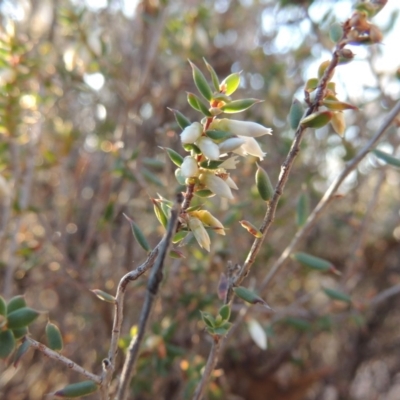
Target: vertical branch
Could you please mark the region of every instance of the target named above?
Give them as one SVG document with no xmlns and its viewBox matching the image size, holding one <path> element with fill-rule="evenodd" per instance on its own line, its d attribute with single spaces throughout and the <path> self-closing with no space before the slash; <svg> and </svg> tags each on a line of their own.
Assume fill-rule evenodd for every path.
<svg viewBox="0 0 400 400">
<path fill-rule="evenodd" d="M 163 271 L 165 258 L 168 252 L 173 235 L 175 232 L 183 200 L 183 196 L 179 194 L 176 202 L 171 212 L 166 234 L 160 245 L 159 253 L 151 272 L 147 287 L 147 295 L 142 310 L 139 322 L 138 332 L 137 336 L 133 338 L 129 346 L 127 357 L 124 364 L 122 372 L 117 396 L 117 400 L 125 400 L 127 396 L 128 387 L 138 358 L 140 347 L 144 337 L 149 318 L 151 314 L 155 299 L 158 293 L 161 282 L 163 278 Z"/>
</svg>

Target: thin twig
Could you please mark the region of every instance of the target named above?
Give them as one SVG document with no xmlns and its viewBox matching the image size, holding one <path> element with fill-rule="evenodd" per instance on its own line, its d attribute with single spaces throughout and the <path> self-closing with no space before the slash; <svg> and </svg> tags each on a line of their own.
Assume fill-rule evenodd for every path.
<svg viewBox="0 0 400 400">
<path fill-rule="evenodd" d="M 73 361 L 52 350 L 43 344 L 27 336 L 26 336 L 24 340 L 29 342 L 30 345 L 41 352 L 46 356 L 57 361 L 62 363 L 70 369 L 82 375 L 100 385 L 102 381 L 100 376 L 91 373 L 80 366 Z"/>
<path fill-rule="evenodd" d="M 138 327 L 138 331 L 137 336 L 132 339 L 128 349 L 128 353 L 122 370 L 120 382 L 117 396 L 117 400 L 126 400 L 128 388 L 139 354 L 140 347 L 144 337 L 155 299 L 158 293 L 163 276 L 164 261 L 171 243 L 174 232 L 175 233 L 183 199 L 183 195 L 178 194 L 176 203 L 171 211 L 171 215 L 169 220 L 166 234 L 161 243 L 159 253 L 151 272 L 148 282 L 147 289 L 147 293 L 140 317 Z"/>
<path fill-rule="evenodd" d="M 371 307 L 375 306 L 391 297 L 395 296 L 400 294 L 400 284 L 397 284 L 385 290 L 378 294 L 367 303 L 367 305 Z"/>
</svg>

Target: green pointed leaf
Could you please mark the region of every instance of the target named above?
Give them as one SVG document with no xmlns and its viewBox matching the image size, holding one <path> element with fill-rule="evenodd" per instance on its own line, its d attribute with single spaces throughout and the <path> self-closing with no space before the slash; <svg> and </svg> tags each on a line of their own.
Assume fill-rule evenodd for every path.
<svg viewBox="0 0 400 400">
<path fill-rule="evenodd" d="M 166 228 L 168 223 L 168 219 L 161 206 L 158 201 L 154 200 L 156 199 L 151 199 L 151 200 L 153 203 L 154 212 L 158 220 L 164 228 Z"/>
<path fill-rule="evenodd" d="M 187 99 L 190 106 L 194 109 L 202 113 L 207 117 L 211 117 L 212 115 L 207 107 L 195 94 L 188 92 L 187 95 Z"/>
<path fill-rule="evenodd" d="M 102 300 L 110 303 L 115 304 L 115 297 L 112 295 L 99 289 L 94 289 L 90 291 L 93 292 L 98 298 Z"/>
<path fill-rule="evenodd" d="M 262 102 L 262 100 L 250 98 L 248 99 L 236 100 L 222 106 L 221 109 L 222 110 L 226 113 L 236 113 L 241 112 L 249 108 L 255 104 L 258 103 Z"/>
<path fill-rule="evenodd" d="M 156 171 L 161 172 L 164 170 L 165 165 L 164 161 L 156 159 L 156 158 L 145 157 L 141 160 L 144 166 L 151 168 Z"/>
<path fill-rule="evenodd" d="M 238 297 L 251 304 L 260 304 L 269 309 L 271 309 L 264 300 L 260 297 L 254 292 L 247 288 L 240 286 L 238 287 L 234 287 L 233 290 Z"/>
<path fill-rule="evenodd" d="M 231 323 L 227 322 L 222 325 L 224 326 L 220 326 L 213 329 L 211 333 L 215 335 L 222 336 L 226 336 L 229 331 L 229 330 L 232 325 Z"/>
<path fill-rule="evenodd" d="M 331 25 L 329 32 L 330 39 L 335 43 L 336 43 L 342 38 L 343 34 L 343 29 L 340 23 L 335 23 Z"/>
<path fill-rule="evenodd" d="M 210 86 L 209 86 L 207 81 L 203 74 L 196 65 L 189 61 L 190 64 L 192 68 L 194 82 L 197 88 L 202 95 L 207 101 L 211 101 L 212 99 L 212 92 Z"/>
<path fill-rule="evenodd" d="M 48 345 L 49 348 L 55 351 L 59 352 L 62 350 L 63 346 L 63 342 L 61 333 L 59 329 L 56 325 L 49 322 L 47 322 L 46 329 L 45 328 Z"/>
<path fill-rule="evenodd" d="M 304 127 L 309 128 L 313 128 L 315 129 L 320 128 L 328 124 L 333 116 L 333 112 L 329 111 L 320 111 L 310 115 L 307 117 L 303 118 L 300 122 L 300 124 Z"/>
<path fill-rule="evenodd" d="M 221 131 L 217 130 L 207 130 L 205 133 L 208 137 L 217 142 L 220 142 L 229 138 L 233 136 L 232 135 L 230 132 Z"/>
<path fill-rule="evenodd" d="M 14 360 L 13 364 L 15 368 L 17 367 L 20 361 L 25 354 L 26 354 L 30 347 L 30 345 L 29 341 L 25 340 L 18 348 L 14 358 Z"/>
<path fill-rule="evenodd" d="M 199 148 L 199 147 L 194 144 L 184 144 L 183 147 L 186 151 L 193 151 L 193 152 L 198 155 L 203 153 L 201 151 Z"/>
<path fill-rule="evenodd" d="M 297 252 L 292 255 L 292 259 L 293 258 L 301 264 L 310 268 L 322 271 L 326 271 L 331 270 L 333 266 L 331 262 L 328 261 L 321 258 L 317 257 L 301 252 Z"/>
<path fill-rule="evenodd" d="M 130 223 L 133 234 L 136 240 L 139 244 L 145 251 L 150 252 L 151 248 L 146 239 L 144 235 L 137 224 L 130 218 L 125 214 L 123 214 L 125 217 L 129 222 Z"/>
<path fill-rule="evenodd" d="M 203 321 L 208 327 L 213 328 L 214 328 L 215 324 L 215 320 L 213 316 L 210 314 L 206 312 L 200 311 L 201 315 L 201 317 Z"/>
<path fill-rule="evenodd" d="M 358 108 L 348 103 L 332 100 L 324 99 L 322 102 L 322 104 L 330 110 L 337 111 L 341 111 L 349 109 L 356 110 L 358 110 Z"/>
<path fill-rule="evenodd" d="M 26 307 L 26 302 L 24 296 L 20 295 L 19 295 L 10 299 L 7 305 L 7 312 L 8 314 L 18 309 Z"/>
<path fill-rule="evenodd" d="M 0 359 L 5 359 L 9 357 L 14 350 L 15 346 L 15 339 L 13 333 L 10 329 L 0 332 Z"/>
<path fill-rule="evenodd" d="M 307 331 L 311 330 L 311 324 L 307 321 L 303 319 L 299 318 L 292 317 L 288 317 L 283 321 L 286 323 L 291 326 L 300 331 Z"/>
<path fill-rule="evenodd" d="M 222 102 L 228 103 L 232 102 L 232 98 L 224 93 L 218 92 L 213 94 L 213 100 L 220 101 L 224 101 Z"/>
<path fill-rule="evenodd" d="M 218 169 L 220 165 L 225 161 L 223 160 L 206 160 L 200 163 L 200 165 L 201 168 L 212 170 Z"/>
<path fill-rule="evenodd" d="M 320 79 L 322 78 L 324 74 L 326 69 L 327 69 L 330 64 L 330 62 L 331 61 L 327 60 L 323 62 L 322 62 L 319 67 L 318 72 L 318 78 Z"/>
<path fill-rule="evenodd" d="M 228 321 L 230 317 L 231 311 L 230 306 L 228 304 L 224 304 L 219 310 L 219 314 L 222 318 L 224 320 Z"/>
<path fill-rule="evenodd" d="M 191 121 L 186 117 L 179 111 L 174 109 L 168 108 L 168 109 L 174 113 L 174 116 L 179 126 L 182 130 L 186 128 L 187 126 L 191 125 Z"/>
<path fill-rule="evenodd" d="M 176 249 L 170 249 L 169 253 L 169 257 L 173 258 L 174 259 L 182 259 L 186 258 L 182 252 L 180 250 Z"/>
<path fill-rule="evenodd" d="M 195 196 L 202 198 L 208 198 L 216 196 L 214 195 L 216 194 L 207 189 L 203 189 L 205 190 L 198 190 L 195 192 L 194 193 Z"/>
<path fill-rule="evenodd" d="M 306 83 L 305 88 L 304 90 L 310 93 L 316 89 L 318 87 L 319 81 L 317 78 L 310 78 Z"/>
<path fill-rule="evenodd" d="M 264 169 L 259 166 L 258 167 L 255 177 L 256 185 L 261 198 L 265 201 L 269 202 L 273 197 L 274 193 L 274 189 L 267 173 Z"/>
<path fill-rule="evenodd" d="M 352 301 L 350 296 L 343 292 L 328 288 L 323 288 L 324 293 L 329 297 L 334 300 L 336 300 L 344 302 L 350 304 L 351 302 Z"/>
<path fill-rule="evenodd" d="M 380 150 L 376 149 L 372 151 L 375 155 L 375 156 L 384 161 L 388 164 L 396 167 L 400 167 L 400 159 L 396 158 L 389 154 Z"/>
<path fill-rule="evenodd" d="M 22 327 L 24 328 L 13 329 L 13 332 L 15 339 L 19 339 L 23 337 L 27 334 L 28 334 L 28 328 L 26 327 Z"/>
<path fill-rule="evenodd" d="M 309 198 L 306 193 L 302 193 L 299 198 L 297 204 L 296 208 L 297 224 L 300 227 L 304 225 L 309 215 Z"/>
<path fill-rule="evenodd" d="M 232 94 L 236 91 L 239 86 L 240 82 L 240 74 L 238 73 L 233 73 L 226 78 L 221 82 L 220 89 L 223 92 L 228 96 Z"/>
<path fill-rule="evenodd" d="M 175 244 L 178 243 L 182 240 L 188 235 L 188 231 L 178 231 L 174 236 L 171 242 Z"/>
<path fill-rule="evenodd" d="M 17 329 L 25 327 L 32 323 L 39 315 L 37 311 L 27 307 L 25 307 L 16 310 L 7 315 L 7 325 L 9 329 Z"/>
<path fill-rule="evenodd" d="M 174 164 L 179 167 L 182 165 L 183 161 L 183 157 L 178 153 L 174 150 L 169 148 L 162 148 L 166 150 L 169 157 Z"/>
<path fill-rule="evenodd" d="M 83 381 L 75 384 L 71 384 L 58 391 L 54 393 L 54 396 L 62 397 L 67 398 L 73 398 L 82 397 L 88 395 L 97 391 L 98 390 L 98 386 L 95 382 L 91 381 Z"/>
<path fill-rule="evenodd" d="M 141 171 L 143 177 L 147 182 L 155 184 L 157 186 L 163 187 L 164 185 L 162 181 L 153 173 L 146 168 L 145 167 L 141 167 L 140 171 Z"/>
<path fill-rule="evenodd" d="M 6 302 L 2 296 L 0 296 L 0 316 L 6 316 L 7 314 L 7 306 Z"/>
<path fill-rule="evenodd" d="M 303 115 L 304 115 L 304 111 L 303 107 L 301 103 L 298 99 L 294 98 L 289 113 L 288 120 L 289 118 L 290 127 L 294 130 L 296 130 L 300 122 Z"/>
<path fill-rule="evenodd" d="M 212 66 L 208 63 L 204 57 L 203 56 L 203 60 L 205 63 L 207 68 L 210 73 L 214 88 L 217 91 L 219 91 L 219 80 L 217 75 L 215 71 Z"/>
</svg>

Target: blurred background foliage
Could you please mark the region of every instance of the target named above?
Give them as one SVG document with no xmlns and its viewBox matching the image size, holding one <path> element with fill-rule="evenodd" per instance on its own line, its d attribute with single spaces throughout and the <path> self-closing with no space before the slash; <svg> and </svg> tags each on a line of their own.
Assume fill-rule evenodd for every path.
<svg viewBox="0 0 400 400">
<path fill-rule="evenodd" d="M 268 154 L 262 165 L 275 183 L 294 134 L 286 120 L 294 94 L 302 101 L 304 80 L 316 76 L 319 63 L 328 58 L 333 45 L 328 36 L 329 26 L 350 17 L 353 1 L 221 0 L 214 1 L 122 0 L 1 0 L 0 5 L 2 26 L 0 41 L 0 229 L 0 278 L 5 298 L 24 293 L 29 306 L 48 312 L 49 318 L 62 329 L 66 356 L 97 374 L 108 349 L 112 319 L 112 306 L 97 299 L 90 290 L 97 288 L 113 294 L 121 276 L 144 261 L 145 253 L 134 241 L 128 224 L 122 217 L 123 211 L 134 219 L 155 246 L 163 232 L 154 215 L 150 196 L 172 198 L 177 185 L 173 165 L 159 145 L 181 152 L 178 127 L 168 107 L 180 110 L 194 122 L 201 117 L 186 103 L 186 91 L 196 92 L 187 59 L 194 61 L 205 73 L 204 56 L 222 79 L 232 72 L 243 71 L 239 96 L 266 100 L 241 116 L 273 128 L 274 136 L 260 139 Z M 400 360 L 394 349 L 398 348 L 399 295 L 369 308 L 369 299 L 400 281 L 400 171 L 386 167 L 371 154 L 344 183 L 341 194 L 303 242 L 300 250 L 331 260 L 343 274 L 342 279 L 308 270 L 291 261 L 263 295 L 275 314 L 255 305 L 233 329 L 206 396 L 210 399 L 282 400 L 311 399 L 400 399 Z M 194 243 L 182 249 L 186 259 L 171 260 L 132 387 L 136 399 L 190 399 L 211 345 L 198 311 L 214 312 L 218 309 L 217 284 L 229 261 L 243 263 L 253 238 L 237 224 L 242 218 L 259 224 L 266 209 L 254 186 L 255 160 L 243 159 L 235 179 L 240 189 L 233 202 L 205 200 L 208 208 L 227 226 L 227 237 L 213 236 L 210 257 Z M 278 210 L 275 222 L 246 284 L 256 288 L 296 231 L 296 204 L 304 194 L 312 210 L 334 177 L 371 136 L 399 96 L 398 57 L 384 41 L 399 30 L 397 2 L 391 0 L 375 21 L 386 35 L 382 45 L 353 49 L 357 56 L 351 64 L 339 67 L 335 77 L 341 98 L 359 106 L 360 112 L 346 112 L 348 129 L 342 139 L 329 126 L 307 134 Z M 0 397 L 8 400 L 37 399 L 81 377 L 31 350 L 17 368 L 1 364 Z M 135 326 L 144 296 L 146 278 L 131 284 L 127 295 L 120 360 Z M 399 130 L 392 127 L 379 147 L 398 156 Z M 352 296 L 352 305 L 326 297 L 322 288 L 341 289 Z M 29 328 L 33 337 L 44 342 L 45 314 Z M 268 337 L 268 350 L 262 350 L 256 345 L 259 335 Z M 233 305 L 234 317 L 242 313 L 246 307 L 239 300 Z"/>
</svg>

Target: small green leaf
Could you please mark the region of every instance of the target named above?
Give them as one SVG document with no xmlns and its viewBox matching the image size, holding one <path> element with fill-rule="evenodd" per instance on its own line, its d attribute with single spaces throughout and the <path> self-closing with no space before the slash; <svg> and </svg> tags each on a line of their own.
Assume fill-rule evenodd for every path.
<svg viewBox="0 0 400 400">
<path fill-rule="evenodd" d="M 144 165 L 147 167 L 151 168 L 156 171 L 161 172 L 162 172 L 165 166 L 165 165 L 164 161 L 156 159 L 157 158 L 144 157 L 142 160 L 143 165 Z"/>
<path fill-rule="evenodd" d="M 10 329 L 0 332 L 0 359 L 5 359 L 10 356 L 13 351 L 14 351 L 15 345 L 15 339 L 13 333 Z"/>
<path fill-rule="evenodd" d="M 17 329 L 25 327 L 32 323 L 39 315 L 37 311 L 27 307 L 25 307 L 16 310 L 7 315 L 7 324 L 8 328 L 13 329 Z"/>
<path fill-rule="evenodd" d="M 202 95 L 207 101 L 211 101 L 212 99 L 212 92 L 210 86 L 209 86 L 207 81 L 203 74 L 196 65 L 189 61 L 190 64 L 192 68 L 194 82 L 197 88 Z"/>
<path fill-rule="evenodd" d="M 181 259 L 186 258 L 182 252 L 176 249 L 170 249 L 169 253 L 169 257 L 176 259 Z"/>
<path fill-rule="evenodd" d="M 355 106 L 348 103 L 333 100 L 325 99 L 322 102 L 322 104 L 330 110 L 337 111 L 341 111 L 349 109 L 356 110 L 358 110 L 359 109 Z"/>
<path fill-rule="evenodd" d="M 224 304 L 219 310 L 219 314 L 222 318 L 224 320 L 228 321 L 230 317 L 231 311 L 230 306 L 228 304 Z"/>
<path fill-rule="evenodd" d="M 244 228 L 252 235 L 257 238 L 261 238 L 263 236 L 262 232 L 251 223 L 249 221 L 245 220 L 244 220 L 239 221 L 239 222 L 243 228 Z"/>
<path fill-rule="evenodd" d="M 302 193 L 299 198 L 297 204 L 296 209 L 297 225 L 300 227 L 304 225 L 309 215 L 309 198 L 306 193 Z"/>
<path fill-rule="evenodd" d="M 292 257 L 293 258 L 301 264 L 310 268 L 322 271 L 327 271 L 332 269 L 333 267 L 332 263 L 328 261 L 321 258 L 310 255 L 302 252 L 298 252 L 293 254 Z"/>
<path fill-rule="evenodd" d="M 0 296 L 0 315 L 2 316 L 6 316 L 7 314 L 7 306 L 6 302 L 2 296 Z"/>
<path fill-rule="evenodd" d="M 59 329 L 56 325 L 49 322 L 47 322 L 46 329 L 45 328 L 48 345 L 49 348 L 55 351 L 59 352 L 62 350 L 63 346 L 63 342 L 61 333 Z"/>
<path fill-rule="evenodd" d="M 203 189 L 205 190 L 198 190 L 194 192 L 194 196 L 195 195 L 201 198 L 208 198 L 216 196 L 214 195 L 216 194 L 207 189 Z"/>
<path fill-rule="evenodd" d="M 256 185 L 261 198 L 265 201 L 269 202 L 273 197 L 274 193 L 274 189 L 267 173 L 264 169 L 259 166 L 258 167 L 255 177 Z"/>
<path fill-rule="evenodd" d="M 190 106 L 194 109 L 202 113 L 207 117 L 211 117 L 212 115 L 207 107 L 195 94 L 188 92 L 187 95 L 187 100 Z"/>
<path fill-rule="evenodd" d="M 316 89 L 318 87 L 319 81 L 317 78 L 312 78 L 308 80 L 305 85 L 305 89 L 304 90 L 310 93 Z"/>
<path fill-rule="evenodd" d="M 73 398 L 82 397 L 88 395 L 97 391 L 98 390 L 98 386 L 95 382 L 91 381 L 85 381 L 77 383 L 68 385 L 62 389 L 57 391 L 52 395 L 67 398 Z"/>
<path fill-rule="evenodd" d="M 23 337 L 28 333 L 28 328 L 26 327 L 21 328 L 13 329 L 13 332 L 15 339 L 19 339 Z"/>
<path fill-rule="evenodd" d="M 289 119 L 290 127 L 294 130 L 296 130 L 304 113 L 304 111 L 303 107 L 301 103 L 298 99 L 294 98 L 290 109 L 288 119 Z"/>
<path fill-rule="evenodd" d="M 352 301 L 350 296 L 343 292 L 328 288 L 323 288 L 324 293 L 329 297 L 334 300 L 336 300 L 344 302 L 350 304 L 351 302 Z"/>
<path fill-rule="evenodd" d="M 238 297 L 251 304 L 260 304 L 269 309 L 271 309 L 264 300 L 260 297 L 254 292 L 247 288 L 240 286 L 238 287 L 234 287 L 233 290 Z"/>
<path fill-rule="evenodd" d="M 205 169 L 213 170 L 218 169 L 220 165 L 225 161 L 223 160 L 205 160 L 200 163 L 200 167 L 204 168 Z"/>
<path fill-rule="evenodd" d="M 311 324 L 307 321 L 303 319 L 292 317 L 288 317 L 283 321 L 286 323 L 291 326 L 300 331 L 309 331 L 311 328 Z"/>
<path fill-rule="evenodd" d="M 335 43 L 336 43 L 342 38 L 343 34 L 343 30 L 341 24 L 337 23 L 335 23 L 331 25 L 329 32 L 330 39 Z"/>
<path fill-rule="evenodd" d="M 155 199 L 151 199 L 151 200 L 153 203 L 154 212 L 158 220 L 164 228 L 166 228 L 168 223 L 168 219 L 161 206 L 157 200 Z"/>
<path fill-rule="evenodd" d="M 99 289 L 94 289 L 90 291 L 93 292 L 98 298 L 102 300 L 110 303 L 115 304 L 115 297 L 110 294 Z"/>
<path fill-rule="evenodd" d="M 330 64 L 330 62 L 331 61 L 327 60 L 323 62 L 322 62 L 319 67 L 318 72 L 318 78 L 320 79 L 322 78 L 324 74 L 326 69 L 327 69 Z"/>
<path fill-rule="evenodd" d="M 183 157 L 178 153 L 174 150 L 169 148 L 163 148 L 166 150 L 169 157 L 173 163 L 179 167 L 182 165 L 183 161 Z"/>
<path fill-rule="evenodd" d="M 400 167 L 400 159 L 396 158 L 389 154 L 380 150 L 376 149 L 372 151 L 375 155 L 375 156 L 384 161 L 388 164 L 396 167 Z"/>
<path fill-rule="evenodd" d="M 207 68 L 210 73 L 214 88 L 217 92 L 220 90 L 219 87 L 219 80 L 217 75 L 215 71 L 211 65 L 207 62 L 205 58 L 203 58 L 203 60 L 205 63 Z"/>
<path fill-rule="evenodd" d="M 220 89 L 222 91 L 228 96 L 232 94 L 236 91 L 239 86 L 240 82 L 240 74 L 238 73 L 233 73 L 226 78 L 221 82 Z"/>
<path fill-rule="evenodd" d="M 186 151 L 193 151 L 193 152 L 198 155 L 203 153 L 201 151 L 199 148 L 199 147 L 194 144 L 184 144 L 183 147 Z"/>
<path fill-rule="evenodd" d="M 164 185 L 162 181 L 153 173 L 146 168 L 145 167 L 141 167 L 140 171 L 141 171 L 143 177 L 147 182 L 155 184 L 157 186 L 163 187 Z"/>
<path fill-rule="evenodd" d="M 226 113 L 236 113 L 241 112 L 249 108 L 255 104 L 261 102 L 262 100 L 250 98 L 251 99 L 245 99 L 232 101 L 229 103 L 221 107 L 221 111 L 222 110 Z"/>
<path fill-rule="evenodd" d="M 320 128 L 328 124 L 332 118 L 333 112 L 329 111 L 321 111 L 314 113 L 304 118 L 300 121 L 300 123 L 303 127 L 310 128 L 316 128 L 314 129 Z"/>
<path fill-rule="evenodd" d="M 183 240 L 188 234 L 188 231 L 178 231 L 174 236 L 172 240 L 172 243 L 176 244 Z"/>
<path fill-rule="evenodd" d="M 185 129 L 187 126 L 191 125 L 191 121 L 186 117 L 179 111 L 174 109 L 168 108 L 169 110 L 173 112 L 175 117 L 176 121 L 181 129 Z"/>
<path fill-rule="evenodd" d="M 201 317 L 203 321 L 208 327 L 213 328 L 214 328 L 215 324 L 215 320 L 213 316 L 210 314 L 206 312 L 200 311 L 201 315 Z"/>
<path fill-rule="evenodd" d="M 221 131 L 217 130 L 208 130 L 204 133 L 213 140 L 217 142 L 219 142 L 229 138 L 233 136 L 232 135 L 230 132 Z"/>
<path fill-rule="evenodd" d="M 145 251 L 150 252 L 151 248 L 146 239 L 144 235 L 137 224 L 130 218 L 125 214 L 123 214 L 125 217 L 129 222 L 130 223 L 133 234 L 136 240 L 139 244 Z"/>
<path fill-rule="evenodd" d="M 16 310 L 21 308 L 26 307 L 26 302 L 24 296 L 20 295 L 19 295 L 10 299 L 7 305 L 7 312 L 8 314 Z"/>
<path fill-rule="evenodd" d="M 13 364 L 15 368 L 17 367 L 21 359 L 26 353 L 29 349 L 30 348 L 30 344 L 29 341 L 25 340 L 18 348 L 14 358 L 14 360 Z"/>
</svg>

